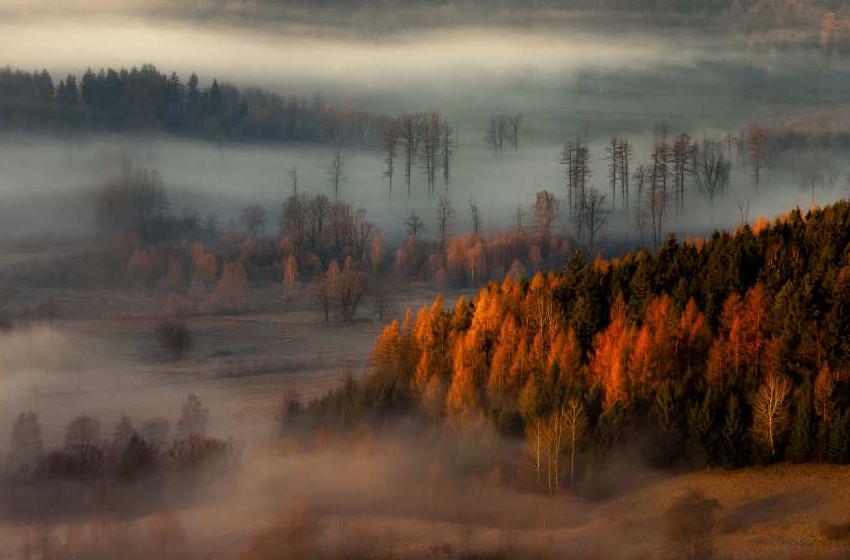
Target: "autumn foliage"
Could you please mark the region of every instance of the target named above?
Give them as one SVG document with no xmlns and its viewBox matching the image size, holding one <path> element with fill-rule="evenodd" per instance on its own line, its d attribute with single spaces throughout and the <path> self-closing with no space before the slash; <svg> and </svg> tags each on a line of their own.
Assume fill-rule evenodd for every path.
<svg viewBox="0 0 850 560">
<path fill-rule="evenodd" d="M 632 253 L 616 261 L 588 263 L 576 252 L 561 273 L 537 273 L 532 277 L 487 284 L 471 301 L 461 297 L 451 309 L 440 299 L 386 328 L 374 348 L 372 374 L 365 383 L 365 406 L 380 416 L 392 410 L 420 410 L 427 418 L 488 420 L 505 433 L 527 436 L 537 461 L 553 448 L 556 464 L 566 444 L 552 441 L 568 410 L 587 427 L 588 438 L 574 438 L 571 454 L 599 460 L 611 446 L 629 439 L 628 434 L 648 440 L 644 448 L 650 459 L 667 465 L 682 462 L 738 466 L 754 461 L 850 460 L 850 418 L 846 374 L 850 369 L 850 317 L 847 300 L 850 271 L 850 204 L 843 202 L 805 214 L 797 210 L 755 233 L 747 227 L 732 234 L 717 234 L 705 243 L 679 243 L 671 237 L 655 254 Z"/>
</svg>

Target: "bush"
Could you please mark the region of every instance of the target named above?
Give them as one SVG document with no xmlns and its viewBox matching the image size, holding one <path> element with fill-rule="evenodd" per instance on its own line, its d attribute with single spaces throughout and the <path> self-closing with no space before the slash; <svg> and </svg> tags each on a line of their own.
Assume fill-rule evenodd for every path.
<svg viewBox="0 0 850 560">
<path fill-rule="evenodd" d="M 714 546 L 715 510 L 719 508 L 718 501 L 705 497 L 701 492 L 691 491 L 677 498 L 667 512 L 667 557 L 678 560 L 710 560 L 716 557 Z"/>
<path fill-rule="evenodd" d="M 170 355 L 173 359 L 178 360 L 183 358 L 191 349 L 193 345 L 193 340 L 190 332 L 188 328 L 185 324 L 175 321 L 167 320 L 158 325 L 156 329 L 157 340 L 161 349 Z"/>
</svg>

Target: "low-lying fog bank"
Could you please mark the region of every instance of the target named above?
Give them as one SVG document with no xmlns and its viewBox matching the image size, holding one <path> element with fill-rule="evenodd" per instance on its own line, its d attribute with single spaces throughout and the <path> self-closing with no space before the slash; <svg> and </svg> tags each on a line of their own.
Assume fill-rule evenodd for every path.
<svg viewBox="0 0 850 560">
<path fill-rule="evenodd" d="M 335 152 L 333 147 L 313 145 L 215 145 L 160 136 L 89 135 L 63 139 L 34 135 L 0 136 L 0 229 L 5 239 L 87 237 L 97 234 L 96 213 L 101 186 L 116 170 L 125 156 L 140 166 L 159 171 L 174 214 L 193 209 L 204 216 L 214 212 L 223 228 L 239 224 L 243 208 L 260 204 L 267 213 L 266 235 L 275 235 L 283 202 L 290 195 L 289 170 L 297 167 L 300 191 L 334 197 L 327 170 Z M 518 151 L 495 155 L 476 137 L 467 137 L 461 129 L 459 146 L 447 194 L 455 209 L 454 233 L 471 231 L 468 202 L 474 200 L 482 213 L 484 231 L 495 232 L 514 226 L 516 208 L 523 205 L 530 226 L 535 193 L 547 189 L 563 201 L 555 229 L 572 234 L 572 224 L 568 219 L 563 167 L 558 161 L 561 145 L 529 142 Z M 847 194 L 847 157 L 838 151 L 811 152 L 789 158 L 783 157 L 765 172 L 757 189 L 747 168 L 734 161 L 729 191 L 711 204 L 691 185 L 687 192 L 683 214 L 670 213 L 664 220 L 664 231 L 675 231 L 682 237 L 708 233 L 716 228 L 733 228 L 741 223 L 741 205 L 748 204 L 747 219 L 751 225 L 758 216 L 771 217 L 795 207 L 808 208 L 813 203 L 825 205 Z M 429 236 L 436 235 L 436 205 L 444 187 L 441 179 L 436 194 L 429 195 L 423 177 L 415 171 L 409 198 L 399 169 L 390 198 L 381 152 L 364 149 L 342 149 L 346 178 L 339 196 L 359 208 L 395 242 L 403 240 L 405 219 L 414 209 L 425 222 Z M 638 236 L 634 215 L 613 214 L 600 238 L 611 243 L 637 244 Z M 591 140 L 591 184 L 611 200 L 607 174 L 606 140 L 597 136 Z M 645 162 L 651 147 L 651 135 L 631 137 L 634 148 L 633 167 Z M 808 178 L 814 169 L 820 169 L 813 198 Z"/>
</svg>

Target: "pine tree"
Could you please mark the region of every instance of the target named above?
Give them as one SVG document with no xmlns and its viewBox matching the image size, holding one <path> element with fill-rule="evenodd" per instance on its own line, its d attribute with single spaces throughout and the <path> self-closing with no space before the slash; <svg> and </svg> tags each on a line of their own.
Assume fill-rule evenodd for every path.
<svg viewBox="0 0 850 560">
<path fill-rule="evenodd" d="M 656 394 L 651 413 L 654 419 L 657 436 L 657 447 L 654 459 L 664 466 L 670 466 L 679 454 L 681 442 L 681 431 L 680 426 L 681 416 L 676 404 L 672 384 L 669 382 L 661 384 Z"/>
<path fill-rule="evenodd" d="M 600 415 L 597 425 L 596 434 L 597 456 L 604 456 L 622 435 L 626 418 L 625 411 L 619 402 Z"/>
<path fill-rule="evenodd" d="M 746 434 L 744 418 L 737 395 L 732 394 L 729 398 L 721 430 L 720 453 L 722 465 L 727 468 L 738 468 L 746 462 Z"/>
<path fill-rule="evenodd" d="M 845 411 L 844 413 L 835 417 L 830 428 L 827 442 L 826 453 L 826 457 L 829 462 L 839 464 L 846 464 L 850 459 L 850 411 Z"/>
<path fill-rule="evenodd" d="M 812 391 L 810 384 L 806 384 L 796 390 L 795 395 L 794 415 L 792 421 L 790 437 L 786 454 L 788 459 L 799 464 L 806 461 L 811 457 L 812 444 L 814 440 L 813 434 Z"/>
<path fill-rule="evenodd" d="M 688 445 L 691 456 L 697 465 L 706 466 L 710 465 L 716 461 L 716 444 L 717 436 L 713 428 L 713 420 L 710 402 L 710 396 L 706 395 L 701 403 L 693 403 L 688 409 L 687 415 L 688 427 Z"/>
</svg>

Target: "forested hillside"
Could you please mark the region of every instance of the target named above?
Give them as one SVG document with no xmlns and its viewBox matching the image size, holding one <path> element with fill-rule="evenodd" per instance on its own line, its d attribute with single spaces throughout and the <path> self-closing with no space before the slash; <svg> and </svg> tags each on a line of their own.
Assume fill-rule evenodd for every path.
<svg viewBox="0 0 850 560">
<path fill-rule="evenodd" d="M 704 240 L 681 242 L 672 237 L 654 254 L 639 252 L 616 260 L 588 262 L 577 252 L 557 275 L 540 273 L 528 280 L 491 283 L 471 301 L 460 299 L 452 309 L 444 310 L 442 300 L 386 327 L 374 347 L 371 373 L 361 387 L 352 383 L 309 408 L 324 426 L 412 411 L 435 420 L 487 419 L 505 433 L 526 435 L 539 472 L 548 468 L 551 481 L 561 470 L 559 458 L 567 457 L 576 469 L 602 459 L 617 445 L 640 440 L 647 459 L 658 466 L 721 465 L 731 468 L 756 462 L 791 461 L 850 462 L 850 406 L 847 377 L 850 356 L 850 204 L 845 200 L 824 209 L 795 210 L 769 224 L 765 221 Z"/>
</svg>

